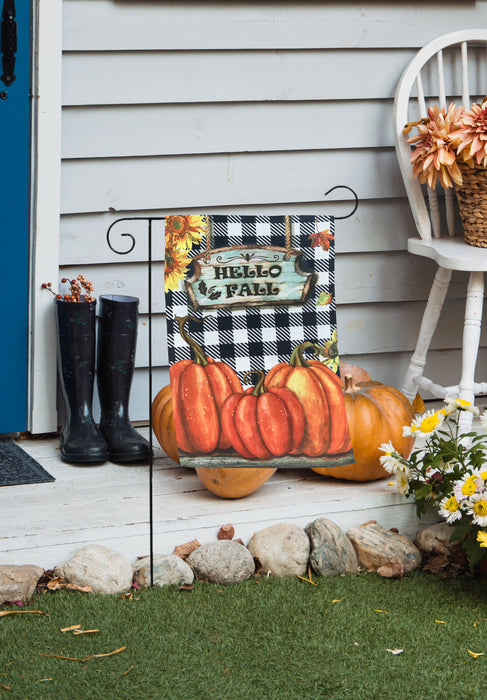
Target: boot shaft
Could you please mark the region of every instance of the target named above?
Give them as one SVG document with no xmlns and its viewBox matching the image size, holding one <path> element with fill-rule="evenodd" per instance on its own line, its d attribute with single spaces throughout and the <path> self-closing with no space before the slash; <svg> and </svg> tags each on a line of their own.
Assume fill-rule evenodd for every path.
<svg viewBox="0 0 487 700">
<path fill-rule="evenodd" d="M 56 314 L 58 345 L 58 362 L 64 396 L 68 407 L 71 412 L 81 413 L 81 415 L 91 414 L 95 368 L 96 318 L 96 301 L 74 303 L 56 299 Z"/>
<path fill-rule="evenodd" d="M 102 415 L 113 411 L 117 413 L 126 411 L 134 372 L 138 317 L 138 308 L 139 300 L 135 297 L 119 295 L 102 295 L 100 299 L 100 313 L 98 321 L 97 378 Z"/>
</svg>

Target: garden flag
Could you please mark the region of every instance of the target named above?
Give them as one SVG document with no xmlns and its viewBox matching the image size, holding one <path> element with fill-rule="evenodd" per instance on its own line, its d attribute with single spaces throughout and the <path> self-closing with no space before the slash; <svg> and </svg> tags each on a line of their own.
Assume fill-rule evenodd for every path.
<svg viewBox="0 0 487 700">
<path fill-rule="evenodd" d="M 336 467 L 354 462 L 339 373 L 334 285 L 334 217 L 325 216 L 174 215 L 165 218 L 165 290 L 172 403 L 180 462 L 183 466 L 206 467 Z"/>
</svg>

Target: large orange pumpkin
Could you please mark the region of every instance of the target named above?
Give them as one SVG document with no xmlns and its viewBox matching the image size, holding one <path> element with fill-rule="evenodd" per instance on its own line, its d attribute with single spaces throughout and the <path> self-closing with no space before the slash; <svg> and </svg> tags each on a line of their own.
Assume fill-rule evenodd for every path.
<svg viewBox="0 0 487 700">
<path fill-rule="evenodd" d="M 235 499 L 243 497 L 252 493 L 262 486 L 275 472 L 277 468 L 258 468 L 196 468 L 196 472 L 201 481 L 207 489 L 219 497 Z"/>
<path fill-rule="evenodd" d="M 181 336 L 192 348 L 194 359 L 181 360 L 173 364 L 170 369 L 174 421 L 178 448 L 189 453 L 211 453 L 218 449 L 230 448 L 230 442 L 223 433 L 220 417 L 222 405 L 227 397 L 233 393 L 243 392 L 241 383 L 233 369 L 224 362 L 216 362 L 210 358 L 206 357 L 200 345 L 188 335 L 185 325 L 189 317 L 177 318 Z M 199 322 L 199 319 L 191 319 Z"/>
<path fill-rule="evenodd" d="M 303 355 L 305 349 L 317 349 L 313 343 L 305 341 L 293 350 L 289 363 L 280 363 L 271 369 L 266 377 L 265 384 L 267 388 L 276 387 L 286 387 L 295 393 L 303 408 L 305 423 L 303 441 L 293 452 L 309 456 L 332 455 L 347 452 L 351 445 L 342 393 L 341 380 L 333 371 L 317 360 L 306 360 Z"/>
<path fill-rule="evenodd" d="M 152 405 L 152 426 L 157 439 L 162 448 L 171 459 L 179 464 L 179 458 L 175 432 L 173 414 L 171 391 L 171 386 L 167 385 L 160 390 L 154 399 Z"/>
<path fill-rule="evenodd" d="M 352 376 L 348 375 L 345 379 L 345 387 L 343 393 L 354 455 L 356 463 L 338 467 L 326 468 L 313 468 L 313 470 L 321 474 L 341 479 L 357 481 L 370 481 L 390 476 L 380 463 L 380 458 L 383 454 L 379 449 L 380 445 L 390 441 L 399 453 L 407 458 L 412 450 L 414 438 L 402 436 L 403 426 L 410 424 L 414 417 L 413 409 L 408 399 L 395 388 L 373 381 L 355 383 Z"/>
</svg>

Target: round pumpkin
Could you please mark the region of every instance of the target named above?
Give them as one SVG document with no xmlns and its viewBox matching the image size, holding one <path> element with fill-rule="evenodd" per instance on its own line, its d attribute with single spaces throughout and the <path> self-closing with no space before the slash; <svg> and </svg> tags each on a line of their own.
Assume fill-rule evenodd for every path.
<svg viewBox="0 0 487 700">
<path fill-rule="evenodd" d="M 356 383 L 349 374 L 345 379 L 343 395 L 355 460 L 355 464 L 329 468 L 312 468 L 318 473 L 336 478 L 355 481 L 370 481 L 390 476 L 380 463 L 380 458 L 383 454 L 379 449 L 380 445 L 390 441 L 399 453 L 407 459 L 412 449 L 415 438 L 402 436 L 403 427 L 410 424 L 415 416 L 410 402 L 401 392 L 394 388 L 374 381 Z"/>
<path fill-rule="evenodd" d="M 201 481 L 207 489 L 217 496 L 224 498 L 237 499 L 248 495 L 252 493 L 262 486 L 275 472 L 277 468 L 196 468 L 196 472 Z"/>
<path fill-rule="evenodd" d="M 224 362 L 217 362 L 205 356 L 203 349 L 186 331 L 185 325 L 189 317 L 182 318 L 176 317 L 181 336 L 190 346 L 193 352 L 193 360 L 187 359 L 176 362 L 170 368 L 174 421 L 178 448 L 189 453 L 211 453 L 218 449 L 230 448 L 230 442 L 223 433 L 220 417 L 222 405 L 227 397 L 233 393 L 243 392 L 242 386 L 234 370 Z M 191 319 L 199 322 L 199 319 Z"/>
<path fill-rule="evenodd" d="M 340 359 L 339 364 L 339 369 L 342 385 L 343 387 L 345 383 L 345 376 L 350 375 L 354 378 L 355 383 L 360 382 L 368 382 L 372 380 L 368 372 L 363 368 L 356 365 L 350 364 Z"/>
<path fill-rule="evenodd" d="M 171 391 L 171 386 L 167 385 L 160 390 L 154 399 L 152 405 L 152 427 L 158 441 L 162 448 L 171 459 L 179 464 L 179 458 L 174 425 Z"/>
<path fill-rule="evenodd" d="M 309 456 L 332 455 L 347 452 L 351 446 L 344 405 L 343 404 L 341 380 L 333 371 L 317 360 L 306 360 L 302 354 L 308 349 L 317 349 L 313 343 L 306 341 L 295 348 L 292 352 L 289 363 L 280 363 L 272 368 L 266 376 L 265 384 L 268 389 L 272 387 L 284 387 L 294 392 L 303 408 L 305 423 L 303 438 L 300 445 L 292 452 Z"/>
</svg>

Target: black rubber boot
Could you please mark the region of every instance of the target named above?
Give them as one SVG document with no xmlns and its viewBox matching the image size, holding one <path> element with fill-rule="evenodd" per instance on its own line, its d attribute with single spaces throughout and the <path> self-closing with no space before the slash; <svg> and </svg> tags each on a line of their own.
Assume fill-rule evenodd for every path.
<svg viewBox="0 0 487 700">
<path fill-rule="evenodd" d="M 61 436 L 61 456 L 64 461 L 70 463 L 93 463 L 105 461 L 109 456 L 106 442 L 95 423 L 92 414 L 92 405 L 95 369 L 96 311 L 96 302 L 67 302 L 56 298 L 56 312 L 58 336 L 58 362 L 62 388 L 66 409 L 66 417 Z"/>
<path fill-rule="evenodd" d="M 108 444 L 110 459 L 115 462 L 135 462 L 150 459 L 150 444 L 134 429 L 130 421 L 128 412 L 129 396 L 134 372 L 139 298 L 119 295 L 102 295 L 100 299 L 100 313 L 98 330 L 97 379 L 101 410 L 100 428 Z"/>
</svg>

